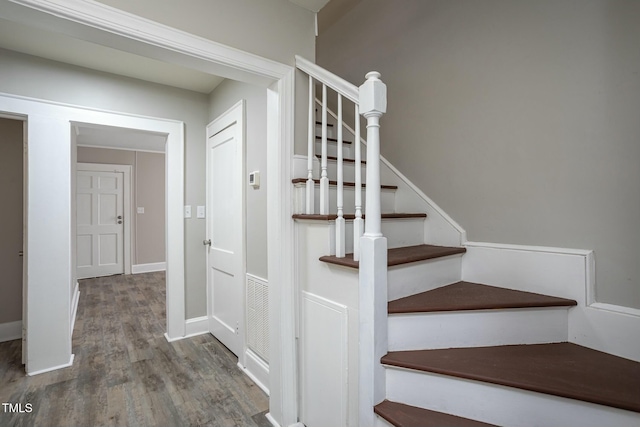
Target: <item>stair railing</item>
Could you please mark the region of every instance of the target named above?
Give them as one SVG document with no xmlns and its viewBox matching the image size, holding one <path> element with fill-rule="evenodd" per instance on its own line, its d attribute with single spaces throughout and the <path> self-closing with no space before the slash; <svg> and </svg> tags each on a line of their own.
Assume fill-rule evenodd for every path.
<svg viewBox="0 0 640 427">
<path fill-rule="evenodd" d="M 309 76 L 309 118 L 306 196 L 306 214 L 314 214 L 314 192 L 313 162 L 315 142 L 315 125 L 314 89 L 316 82 L 322 85 L 321 120 L 320 204 L 319 214 L 329 215 L 329 181 L 327 173 L 327 87 L 337 92 L 337 205 L 336 220 L 335 253 L 337 257 L 345 257 L 345 234 L 343 196 L 342 138 L 343 116 L 342 101 L 344 97 L 354 103 L 355 157 L 355 187 L 354 260 L 359 260 L 359 411 L 359 425 L 364 426 L 374 425 L 373 407 L 385 398 L 385 373 L 380 361 L 387 349 L 387 242 L 381 231 L 380 142 L 380 118 L 386 111 L 386 86 L 380 79 L 380 73 L 369 72 L 364 83 L 358 88 L 345 80 L 301 57 L 296 55 L 296 67 Z M 363 234 L 360 126 L 360 114 L 367 119 L 366 217 Z"/>
<path fill-rule="evenodd" d="M 296 56 L 296 67 L 308 75 L 309 112 L 308 117 L 307 175 L 305 205 L 305 214 L 336 215 L 335 226 L 335 248 L 331 248 L 335 256 L 341 258 L 346 256 L 344 189 L 343 128 L 343 99 L 350 101 L 354 104 L 354 122 L 355 136 L 354 147 L 355 163 L 354 190 L 353 255 L 355 261 L 360 261 L 360 239 L 365 231 L 362 204 L 362 161 L 360 137 L 360 91 L 358 87 L 301 57 Z M 327 91 L 328 87 L 337 93 L 337 124 L 336 147 L 337 153 L 336 212 L 330 212 L 328 168 L 327 164 L 328 150 L 328 129 L 327 114 L 328 106 Z M 314 100 L 318 103 L 321 115 L 321 140 L 319 190 L 319 207 L 315 207 L 315 189 L 314 170 L 316 115 Z M 371 229 L 380 232 L 380 186 L 367 186 L 367 205 L 373 207 L 372 212 L 366 211 L 371 218 L 368 222 Z M 367 159 L 368 170 L 366 179 L 379 182 L 379 154 L 374 161 Z M 319 100 L 314 97 L 314 89 L 317 83 L 322 86 L 322 94 Z M 382 84 L 377 73 L 368 73 L 367 78 Z"/>
</svg>

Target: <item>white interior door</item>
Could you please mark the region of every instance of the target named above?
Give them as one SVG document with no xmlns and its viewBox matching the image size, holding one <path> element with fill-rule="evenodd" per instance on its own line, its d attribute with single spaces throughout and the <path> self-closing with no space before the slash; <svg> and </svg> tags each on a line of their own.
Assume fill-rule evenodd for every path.
<svg viewBox="0 0 640 427">
<path fill-rule="evenodd" d="M 236 355 L 241 355 L 244 344 L 244 274 L 243 173 L 244 164 L 243 149 L 244 145 L 242 124 L 234 114 L 226 114 L 208 126 L 207 157 L 207 203 L 208 215 L 207 224 L 208 254 L 208 295 L 209 331 Z"/>
<path fill-rule="evenodd" d="M 125 222 L 129 219 L 125 217 L 125 172 L 121 170 L 94 170 L 101 168 L 98 164 L 94 169 L 85 164 L 79 164 L 77 172 L 77 275 L 79 279 L 91 277 L 97 277 L 125 273 Z"/>
</svg>

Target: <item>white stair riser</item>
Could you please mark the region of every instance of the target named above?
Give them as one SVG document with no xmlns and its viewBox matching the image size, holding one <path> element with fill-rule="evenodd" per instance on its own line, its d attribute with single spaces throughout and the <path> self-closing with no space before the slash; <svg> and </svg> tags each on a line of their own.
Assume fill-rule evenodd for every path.
<svg viewBox="0 0 640 427">
<path fill-rule="evenodd" d="M 439 258 L 390 267 L 388 270 L 388 297 L 389 301 L 441 287 L 450 284 L 455 283 L 461 280 L 461 256 L 458 255 Z"/>
<path fill-rule="evenodd" d="M 305 213 L 306 194 L 306 188 L 305 183 L 297 183 L 294 187 L 294 209 L 296 214 L 301 214 Z M 381 208 L 383 213 L 393 213 L 395 208 L 395 190 L 391 189 L 381 189 Z M 355 213 L 355 187 L 345 186 L 343 190 L 344 213 Z M 329 185 L 329 214 L 337 214 L 337 187 Z M 320 213 L 320 186 L 316 183 L 314 191 L 314 199 L 315 213 Z M 362 196 L 363 206 L 361 206 L 364 214 L 366 205 L 366 198 L 365 196 L 366 190 L 363 186 Z"/>
<path fill-rule="evenodd" d="M 548 427 L 567 426 L 598 427 L 602 426 L 633 427 L 640 425 L 640 414 L 581 401 L 476 381 L 460 379 L 449 376 L 387 367 L 386 372 L 387 399 L 415 406 L 498 425 L 518 427 Z"/>
<path fill-rule="evenodd" d="M 382 219 L 382 234 L 387 238 L 387 248 L 393 248 L 424 244 L 424 218 L 408 219 Z M 353 253 L 353 220 L 346 220 L 345 237 L 346 253 Z"/>
<path fill-rule="evenodd" d="M 394 427 L 393 425 L 388 422 L 383 418 L 375 414 L 374 427 Z"/>
<path fill-rule="evenodd" d="M 343 162 L 343 181 L 351 182 L 355 182 L 355 163 L 351 162 Z M 337 160 L 328 160 L 327 165 L 327 170 L 328 176 L 330 180 L 337 180 Z M 366 183 L 366 168 L 363 163 L 361 166 L 361 173 L 362 183 Z"/>
<path fill-rule="evenodd" d="M 568 315 L 566 307 L 549 308 L 490 310 L 481 310 L 390 315 L 388 320 L 389 350 L 394 351 L 506 345 L 537 344 L 568 341 Z"/>
<path fill-rule="evenodd" d="M 336 133 L 338 132 L 334 129 L 336 129 L 335 124 L 333 121 L 328 121 L 329 124 L 334 124 L 334 126 L 327 126 L 327 137 L 332 138 L 336 138 Z M 315 133 L 316 136 L 321 136 L 322 134 L 322 125 L 320 124 L 316 124 Z M 317 121 L 321 121 L 321 118 L 318 118 Z M 343 138 L 345 134 L 346 133 L 343 133 Z"/>
<path fill-rule="evenodd" d="M 337 142 L 333 141 L 327 141 L 327 156 L 332 156 L 337 157 L 338 150 L 337 149 Z M 352 147 L 353 144 L 343 144 L 343 158 L 354 158 Z M 315 154 L 321 155 L 322 151 L 322 145 L 321 140 L 316 140 L 315 147 Z"/>
</svg>

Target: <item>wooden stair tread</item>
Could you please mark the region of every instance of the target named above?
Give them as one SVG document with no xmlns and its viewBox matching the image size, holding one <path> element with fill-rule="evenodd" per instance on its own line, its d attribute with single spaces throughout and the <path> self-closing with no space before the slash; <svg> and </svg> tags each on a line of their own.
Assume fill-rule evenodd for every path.
<svg viewBox="0 0 640 427">
<path fill-rule="evenodd" d="M 315 125 L 322 125 L 322 123 L 323 122 L 319 121 L 314 122 L 317 124 Z M 327 123 L 327 126 L 330 127 L 334 127 L 334 125 L 330 123 Z"/>
<path fill-rule="evenodd" d="M 385 400 L 374 407 L 374 412 L 396 427 L 480 427 L 493 426 L 493 425 L 434 411 Z"/>
<path fill-rule="evenodd" d="M 336 142 L 337 144 L 337 138 L 333 138 L 327 137 L 327 141 L 332 142 Z M 349 141 L 343 140 L 343 144 L 352 144 L 352 141 Z M 316 140 L 320 140 L 323 138 L 320 136 L 316 135 Z"/>
<path fill-rule="evenodd" d="M 306 183 L 307 179 L 308 178 L 296 178 L 292 179 L 292 184 L 302 183 Z M 398 187 L 394 185 L 380 185 L 381 189 L 384 189 L 397 190 Z M 355 183 L 353 182 L 343 182 L 344 187 L 355 187 Z M 337 181 L 331 180 L 330 179 L 329 184 L 330 185 L 335 186 L 337 185 Z M 315 184 L 319 184 L 321 180 L 317 179 L 314 179 Z M 362 182 L 362 187 L 365 188 L 367 184 L 363 183 Z"/>
<path fill-rule="evenodd" d="M 640 363 L 569 343 L 518 345 L 487 347 L 390 352 L 381 359 L 383 364 L 496 384 L 614 407 L 631 411 L 640 412 Z"/>
<path fill-rule="evenodd" d="M 355 163 L 355 161 L 356 160 L 352 159 L 343 158 L 343 162 L 348 163 Z M 327 156 L 327 160 L 337 161 L 337 157 L 335 156 Z M 320 155 L 315 155 L 316 158 L 321 159 L 322 156 Z M 361 162 L 362 164 L 366 164 L 366 161 L 362 160 Z"/>
<path fill-rule="evenodd" d="M 421 218 L 425 218 L 428 216 L 424 213 L 384 213 L 380 215 L 382 219 L 400 219 Z M 305 220 L 326 220 L 331 221 L 337 219 L 337 215 L 335 214 L 326 215 L 318 214 L 294 214 L 292 219 Z M 344 214 L 343 217 L 347 220 L 351 220 L 355 219 L 355 214 Z M 362 217 L 363 219 L 367 216 L 363 214 Z"/>
<path fill-rule="evenodd" d="M 453 255 L 465 253 L 466 249 L 462 247 L 449 247 L 429 245 L 417 245 L 405 247 L 388 249 L 387 262 L 388 267 L 404 264 Z M 359 262 L 353 260 L 353 254 L 346 254 L 345 258 L 338 258 L 334 256 L 326 256 L 320 257 L 320 261 L 353 268 L 359 268 Z"/>
<path fill-rule="evenodd" d="M 429 312 L 470 310 L 509 309 L 517 308 L 571 306 L 577 305 L 576 301 L 572 300 L 528 292 L 518 291 L 480 284 L 461 281 L 456 283 L 389 302 L 388 307 L 389 314 Z"/>
</svg>

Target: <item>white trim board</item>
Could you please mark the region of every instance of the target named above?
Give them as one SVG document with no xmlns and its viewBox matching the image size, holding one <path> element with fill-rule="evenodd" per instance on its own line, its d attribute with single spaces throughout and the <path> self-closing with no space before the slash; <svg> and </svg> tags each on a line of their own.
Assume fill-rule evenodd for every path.
<svg viewBox="0 0 640 427">
<path fill-rule="evenodd" d="M 246 349 L 244 358 L 245 362 L 244 368 L 239 362 L 238 367 L 260 388 L 268 395 L 270 394 L 269 385 L 269 367 L 267 363 L 249 349 Z"/>
<path fill-rule="evenodd" d="M 166 266 L 166 262 L 158 262 L 156 263 L 136 264 L 131 266 L 131 274 L 138 274 L 145 273 L 162 271 L 166 271 L 167 267 Z"/>
<path fill-rule="evenodd" d="M 22 338 L 22 321 L 20 320 L 18 321 L 8 322 L 0 324 L 0 342 L 5 342 L 20 339 Z"/>
<path fill-rule="evenodd" d="M 31 372 L 27 372 L 27 376 L 33 376 L 49 372 L 56 370 L 65 368 L 70 367 L 74 364 L 73 363 L 75 356 L 74 354 L 71 354 L 68 362 L 63 364 L 51 367 L 36 371 Z"/>
<path fill-rule="evenodd" d="M 578 305 L 569 310 L 568 337 L 570 342 L 629 359 L 640 361 L 640 342 L 637 338 L 637 333 L 640 329 L 640 310 L 631 309 L 592 302 L 593 294 L 589 291 L 594 289 L 594 259 L 592 251 L 586 250 L 474 242 L 466 242 L 467 253 L 462 257 L 462 280 L 519 290 L 572 299 L 577 301 Z"/>
<path fill-rule="evenodd" d="M 209 333 L 208 324 L 208 316 L 202 316 L 200 317 L 187 319 L 185 323 L 185 332 L 186 334 L 184 338 L 186 338 L 204 334 Z"/>
<path fill-rule="evenodd" d="M 77 316 L 77 312 L 79 301 L 80 294 L 79 287 L 79 282 L 78 284 L 77 280 L 74 288 L 74 292 L 72 300 L 71 322 L 70 327 L 70 331 L 72 337 L 73 333 Z"/>
</svg>

